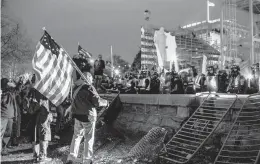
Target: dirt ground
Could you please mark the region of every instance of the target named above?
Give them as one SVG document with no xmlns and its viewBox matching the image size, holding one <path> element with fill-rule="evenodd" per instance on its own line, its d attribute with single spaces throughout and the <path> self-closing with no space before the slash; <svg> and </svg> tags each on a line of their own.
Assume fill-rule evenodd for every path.
<svg viewBox="0 0 260 164">
<path fill-rule="evenodd" d="M 94 148 L 94 164 L 115 164 L 119 163 L 121 157 L 127 154 L 134 145 L 141 139 L 144 134 L 124 134 L 124 139 L 120 136 L 110 133 L 105 132 L 100 130 L 100 131 L 96 133 L 96 140 Z M 33 163 L 33 158 L 32 147 L 30 143 L 24 137 L 18 147 L 10 148 L 8 150 L 11 154 L 7 156 L 3 156 L 1 160 L 2 164 L 28 164 Z M 69 146 L 72 136 L 73 132 L 70 130 L 68 130 L 61 135 L 61 140 L 58 142 L 51 142 L 49 147 L 48 154 L 49 157 L 53 158 L 52 164 L 62 164 L 66 162 L 66 159 L 69 152 Z M 212 163 L 217 154 L 217 150 L 216 150 L 211 146 L 206 146 L 201 149 L 189 164 L 208 164 Z M 136 164 L 161 163 L 166 164 L 166 162 L 149 162 L 141 161 L 136 162 Z M 133 161 L 125 162 L 125 161 L 121 164 L 130 164 L 134 163 Z M 83 144 L 81 144 L 80 152 L 82 152 Z"/>
</svg>

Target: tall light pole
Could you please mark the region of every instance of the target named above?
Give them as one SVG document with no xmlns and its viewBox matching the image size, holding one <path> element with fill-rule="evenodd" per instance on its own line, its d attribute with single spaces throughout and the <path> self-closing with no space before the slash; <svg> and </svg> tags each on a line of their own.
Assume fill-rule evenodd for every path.
<svg viewBox="0 0 260 164">
<path fill-rule="evenodd" d="M 220 17 L 221 25 L 221 29 L 220 34 L 221 32 L 220 39 L 220 50 L 221 54 L 219 55 L 221 55 L 220 68 L 220 69 L 224 69 L 225 63 L 224 55 L 223 52 L 224 54 L 223 49 L 223 44 L 224 46 L 223 42 L 224 44 L 223 35 L 223 18 L 224 20 L 223 16 L 224 8 L 223 10 L 224 4 L 223 6 L 224 1 L 222 1 L 221 4 L 221 19 Z"/>
<path fill-rule="evenodd" d="M 249 0 L 249 7 L 250 23 L 250 40 L 251 44 L 250 51 L 250 57 L 249 62 L 250 60 L 250 65 L 252 65 L 254 61 L 253 62 L 254 58 L 253 60 L 254 56 L 253 58 L 254 54 L 254 42 L 253 29 L 254 25 L 253 27 L 254 22 L 253 17 L 253 0 Z"/>
<path fill-rule="evenodd" d="M 207 20 L 205 21 L 209 22 L 209 0 L 207 0 Z"/>
<path fill-rule="evenodd" d="M 111 77 L 113 77 L 114 66 L 113 65 L 113 48 L 111 44 Z"/>
</svg>

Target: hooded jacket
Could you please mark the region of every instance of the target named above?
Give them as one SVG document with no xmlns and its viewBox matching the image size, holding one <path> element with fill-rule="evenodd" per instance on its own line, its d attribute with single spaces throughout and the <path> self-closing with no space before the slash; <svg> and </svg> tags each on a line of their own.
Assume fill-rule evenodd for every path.
<svg viewBox="0 0 260 164">
<path fill-rule="evenodd" d="M 89 111 L 93 108 L 101 106 L 105 106 L 107 105 L 106 100 L 104 100 L 99 96 L 94 87 L 86 84 L 82 84 L 80 85 L 75 87 L 74 89 L 72 107 L 72 111 L 73 117 L 83 122 L 87 122 L 89 121 L 88 119 Z"/>
</svg>

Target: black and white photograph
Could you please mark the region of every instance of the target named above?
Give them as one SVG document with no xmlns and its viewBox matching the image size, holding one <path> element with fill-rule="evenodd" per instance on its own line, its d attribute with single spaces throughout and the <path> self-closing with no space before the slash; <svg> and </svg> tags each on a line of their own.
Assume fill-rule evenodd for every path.
<svg viewBox="0 0 260 164">
<path fill-rule="evenodd" d="M 260 164 L 260 0 L 1 0 L 1 120 L 0 163 L 5 164 Z"/>
</svg>

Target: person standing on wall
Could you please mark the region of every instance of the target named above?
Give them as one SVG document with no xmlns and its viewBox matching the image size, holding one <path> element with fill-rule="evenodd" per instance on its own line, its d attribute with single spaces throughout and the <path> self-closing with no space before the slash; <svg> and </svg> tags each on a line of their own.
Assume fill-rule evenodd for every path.
<svg viewBox="0 0 260 164">
<path fill-rule="evenodd" d="M 95 88 L 98 90 L 100 87 L 103 74 L 103 72 L 105 68 L 105 63 L 103 59 L 102 61 L 102 57 L 101 53 L 98 57 L 98 58 L 94 63 L 94 70 L 95 84 Z"/>
</svg>

